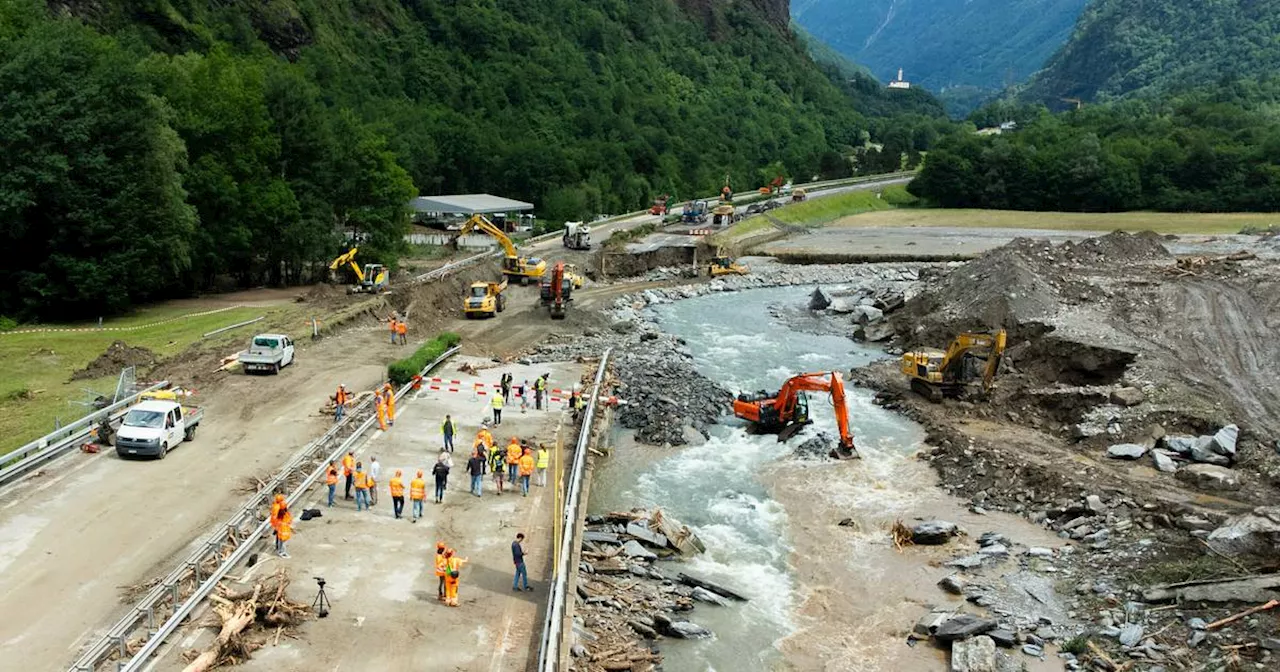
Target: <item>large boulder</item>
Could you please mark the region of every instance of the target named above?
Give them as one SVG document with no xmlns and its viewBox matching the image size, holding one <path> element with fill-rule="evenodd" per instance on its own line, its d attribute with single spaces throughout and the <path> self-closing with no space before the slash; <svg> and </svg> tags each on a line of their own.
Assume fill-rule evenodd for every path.
<svg viewBox="0 0 1280 672">
<path fill-rule="evenodd" d="M 1190 454 L 1191 459 L 1197 462 L 1207 464 L 1225 466 L 1230 464 L 1231 460 L 1229 456 L 1220 453 L 1215 447 L 1215 441 L 1213 436 L 1201 436 L 1195 440 L 1191 447 Z"/>
<path fill-rule="evenodd" d="M 1275 556 L 1280 550 L 1280 507 L 1272 506 L 1257 507 L 1253 512 L 1232 518 L 1209 534 L 1207 542 L 1211 548 L 1218 552 L 1228 555 L 1242 555 Z"/>
<path fill-rule="evenodd" d="M 997 625 L 996 620 L 981 617 L 971 613 L 958 613 L 942 623 L 934 630 L 933 635 L 937 640 L 948 641 L 962 640 L 995 629 Z"/>
<path fill-rule="evenodd" d="M 1239 429 L 1236 425 L 1232 424 L 1222 428 L 1211 437 L 1208 446 L 1212 451 L 1220 455 L 1227 456 L 1234 459 L 1236 452 L 1236 446 L 1239 435 Z"/>
<path fill-rule="evenodd" d="M 879 322 L 883 317 L 883 312 L 879 309 L 870 305 L 861 305 L 851 312 L 852 318 L 855 323 L 864 325 L 872 323 Z"/>
<path fill-rule="evenodd" d="M 1193 464 L 1182 468 L 1177 473 L 1177 478 L 1191 484 L 1200 489 L 1212 491 L 1229 491 L 1238 490 L 1240 486 L 1239 477 L 1234 471 L 1225 467 L 1212 464 Z"/>
<path fill-rule="evenodd" d="M 950 522 L 939 520 L 920 522 L 912 528 L 912 543 L 919 545 L 939 545 L 944 544 L 959 533 L 958 525 Z"/>
<path fill-rule="evenodd" d="M 843 314 L 853 313 L 860 305 L 856 297 L 838 297 L 830 301 L 828 308 L 832 313 Z"/>
<path fill-rule="evenodd" d="M 1109 447 L 1107 451 L 1107 456 L 1111 458 L 1118 459 L 1134 460 L 1142 457 L 1148 451 L 1145 446 L 1138 444 L 1117 444 Z"/>
<path fill-rule="evenodd" d="M 1197 441 L 1197 437 L 1182 435 L 1166 435 L 1161 440 L 1164 447 L 1168 450 L 1181 455 L 1190 455 L 1193 447 Z"/>
<path fill-rule="evenodd" d="M 1173 457 L 1173 453 L 1164 450 L 1156 449 L 1151 452 L 1155 466 L 1159 471 L 1167 473 L 1173 473 L 1177 471 L 1177 464 Z"/>
<path fill-rule="evenodd" d="M 1134 387 L 1122 387 L 1113 391 L 1110 396 L 1110 401 L 1114 404 L 1128 407 L 1137 405 L 1141 403 L 1145 400 L 1145 396 L 1141 389 Z"/>
<path fill-rule="evenodd" d="M 832 301 L 822 292 L 820 288 L 815 288 L 810 297 L 808 308 L 815 311 L 823 310 L 829 307 Z"/>
<path fill-rule="evenodd" d="M 989 637 L 980 635 L 967 640 L 954 642 L 951 649 L 951 659 L 950 668 L 952 672 L 996 672 L 996 653 L 995 642 Z"/>
</svg>

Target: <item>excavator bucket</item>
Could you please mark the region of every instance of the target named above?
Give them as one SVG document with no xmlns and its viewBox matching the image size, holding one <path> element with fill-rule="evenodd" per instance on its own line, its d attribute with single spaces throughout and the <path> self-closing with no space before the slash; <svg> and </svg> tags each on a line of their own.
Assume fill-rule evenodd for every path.
<svg viewBox="0 0 1280 672">
<path fill-rule="evenodd" d="M 796 422 L 785 427 L 780 431 L 778 433 L 778 442 L 784 442 L 788 440 L 803 429 L 806 423 L 802 423 Z"/>
</svg>

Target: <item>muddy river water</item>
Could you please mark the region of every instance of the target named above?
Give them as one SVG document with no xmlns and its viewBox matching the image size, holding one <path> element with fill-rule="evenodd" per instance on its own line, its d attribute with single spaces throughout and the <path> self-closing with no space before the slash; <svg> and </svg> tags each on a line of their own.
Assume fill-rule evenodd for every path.
<svg viewBox="0 0 1280 672">
<path fill-rule="evenodd" d="M 590 505 L 591 513 L 641 506 L 661 506 L 697 531 L 709 550 L 691 561 L 662 569 L 671 575 L 680 570 L 735 587 L 751 598 L 747 604 L 722 608 L 700 605 L 690 618 L 717 633 L 712 640 L 663 642 L 667 670 L 697 671 L 764 670 L 946 670 L 946 654 L 924 642 L 908 647 L 907 636 L 914 622 L 934 605 L 962 606 L 964 601 L 940 591 L 935 582 L 952 571 L 939 565 L 971 548 L 981 532 L 998 531 L 1025 545 L 1059 546 L 1061 540 L 1021 519 L 1000 514 L 977 515 L 939 488 L 928 463 L 915 457 L 925 436 L 919 425 L 872 404 L 870 391 L 850 388 L 847 405 L 862 460 L 847 462 L 797 460 L 790 448 L 820 430 L 836 433 L 828 395 L 810 394 L 810 412 L 815 424 L 784 445 L 771 436 L 750 435 L 735 419 L 713 428 L 706 443 L 667 449 L 639 446 L 619 436 L 616 452 L 594 474 Z M 663 330 L 686 339 L 699 371 L 734 392 L 776 388 L 795 373 L 850 369 L 886 355 L 881 351 L 811 327 L 803 310 L 809 288 L 793 287 L 708 295 L 655 308 Z M 909 523 L 915 518 L 941 518 L 960 524 L 970 536 L 945 547 L 912 547 L 900 552 L 891 545 L 888 529 L 897 518 Z M 1061 669 L 1060 660 L 1026 659 L 1027 669 Z M 837 525 L 848 517 L 852 526 Z"/>
</svg>

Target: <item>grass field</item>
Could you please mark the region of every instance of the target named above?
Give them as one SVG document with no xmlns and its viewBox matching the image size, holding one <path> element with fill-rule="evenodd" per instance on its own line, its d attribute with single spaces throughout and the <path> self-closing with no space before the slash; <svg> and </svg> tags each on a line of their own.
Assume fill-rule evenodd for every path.
<svg viewBox="0 0 1280 672">
<path fill-rule="evenodd" d="M 870 191 L 852 191 L 844 193 L 812 199 L 807 201 L 788 205 L 778 209 L 775 214 L 778 219 L 789 224 L 816 226 L 826 224 L 848 216 L 867 212 L 888 210 L 894 207 L 889 201 Z"/>
<path fill-rule="evenodd" d="M 76 402 L 92 399 L 92 392 L 109 396 L 114 391 L 119 371 L 97 379 L 70 380 L 71 375 L 102 354 L 113 341 L 120 340 L 131 346 L 148 348 L 160 359 L 174 356 L 202 339 L 211 348 L 225 347 L 229 354 L 237 343 L 273 324 L 278 325 L 303 320 L 297 308 L 287 305 L 233 308 L 222 312 L 182 319 L 133 331 L 109 331 L 0 333 L 0 438 L 0 454 L 53 430 L 56 417 L 66 424 L 92 410 Z M 105 321 L 103 327 L 135 327 L 209 309 L 184 305 L 164 305 L 140 310 L 130 315 Z M 201 339 L 203 333 L 265 315 L 266 320 Z M 96 328 L 95 324 L 37 325 L 44 328 Z"/>
<path fill-rule="evenodd" d="M 944 227 L 967 228 L 1015 228 L 1056 230 L 1103 231 L 1121 230 L 1131 232 L 1150 230 L 1160 233 L 1183 234 L 1233 234 L 1248 226 L 1268 226 L 1280 222 L 1280 215 L 1263 213 L 1160 213 L 1156 212 L 1088 213 L 1037 212 L 985 210 L 904 208 L 900 209 L 886 209 L 839 218 L 832 226 L 863 227 Z"/>
</svg>

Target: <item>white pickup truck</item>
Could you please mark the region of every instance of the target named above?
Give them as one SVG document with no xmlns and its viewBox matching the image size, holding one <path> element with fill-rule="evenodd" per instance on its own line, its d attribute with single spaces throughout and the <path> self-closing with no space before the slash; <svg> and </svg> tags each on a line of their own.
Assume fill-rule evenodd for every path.
<svg viewBox="0 0 1280 672">
<path fill-rule="evenodd" d="M 196 406 L 185 406 L 174 401 L 159 399 L 147 399 L 130 408 L 117 431 L 115 445 L 117 454 L 122 457 L 145 456 L 164 458 L 167 452 L 182 442 L 192 440 L 203 415 L 203 409 Z"/>
<path fill-rule="evenodd" d="M 295 345 L 291 338 L 282 334 L 259 334 L 253 338 L 248 349 L 240 353 L 237 358 L 246 373 L 263 372 L 278 374 L 280 369 L 294 362 Z"/>
</svg>

